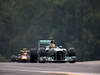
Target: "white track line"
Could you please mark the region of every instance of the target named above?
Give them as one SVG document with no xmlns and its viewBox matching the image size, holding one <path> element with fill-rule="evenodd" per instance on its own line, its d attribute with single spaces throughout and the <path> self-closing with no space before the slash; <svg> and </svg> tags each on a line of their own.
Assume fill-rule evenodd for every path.
<svg viewBox="0 0 100 75">
<path fill-rule="evenodd" d="M 71 72 L 65 72 L 53 71 L 45 71 L 33 70 L 28 70 L 16 69 L 2 69 L 2 70 L 15 71 L 20 71 L 29 72 L 33 72 L 37 73 L 35 72 L 40 73 L 46 73 L 55 74 L 59 74 L 72 75 L 100 75 L 100 74 L 92 73 L 83 73 Z"/>
</svg>

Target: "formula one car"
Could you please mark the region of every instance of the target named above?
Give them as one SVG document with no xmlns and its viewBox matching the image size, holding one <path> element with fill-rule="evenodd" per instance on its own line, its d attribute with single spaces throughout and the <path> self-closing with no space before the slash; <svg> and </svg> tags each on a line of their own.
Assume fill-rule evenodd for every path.
<svg viewBox="0 0 100 75">
<path fill-rule="evenodd" d="M 15 55 L 11 56 L 11 62 L 29 62 L 30 60 L 30 56 L 28 50 L 26 50 L 26 48 L 22 50 L 21 49 L 18 55 Z"/>
<path fill-rule="evenodd" d="M 30 53 L 30 61 L 33 62 L 38 62 L 42 63 L 49 62 L 66 62 L 75 63 L 76 61 L 76 54 L 74 50 L 74 48 L 70 48 L 68 49 L 64 48 L 61 46 L 59 46 L 55 45 L 55 42 L 51 40 L 46 40 L 47 41 L 46 43 L 44 42 L 41 44 L 40 42 L 39 45 L 38 50 L 32 50 Z M 45 40 L 41 40 L 44 41 L 45 41 Z M 49 41 L 49 44 L 48 42 Z"/>
</svg>

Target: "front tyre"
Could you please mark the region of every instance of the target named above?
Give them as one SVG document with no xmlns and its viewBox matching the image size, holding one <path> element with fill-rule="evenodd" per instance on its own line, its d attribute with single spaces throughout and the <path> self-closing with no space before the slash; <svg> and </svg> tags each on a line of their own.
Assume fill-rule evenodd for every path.
<svg viewBox="0 0 100 75">
<path fill-rule="evenodd" d="M 73 60 L 75 61 L 69 61 L 69 63 L 75 63 L 77 61 Z"/>
</svg>

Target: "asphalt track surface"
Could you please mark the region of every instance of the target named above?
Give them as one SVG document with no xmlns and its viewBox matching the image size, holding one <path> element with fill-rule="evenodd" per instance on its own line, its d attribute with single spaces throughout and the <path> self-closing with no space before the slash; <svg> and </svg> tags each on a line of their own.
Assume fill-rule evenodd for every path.
<svg viewBox="0 0 100 75">
<path fill-rule="evenodd" d="M 77 62 L 73 64 L 67 63 L 0 63 L 0 75 L 100 75 L 100 61 L 94 61 L 90 62 Z"/>
</svg>

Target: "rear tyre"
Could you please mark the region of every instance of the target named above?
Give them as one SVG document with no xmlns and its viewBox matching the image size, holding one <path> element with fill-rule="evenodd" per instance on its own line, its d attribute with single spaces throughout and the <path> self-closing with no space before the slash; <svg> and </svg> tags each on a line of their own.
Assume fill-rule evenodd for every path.
<svg viewBox="0 0 100 75">
<path fill-rule="evenodd" d="M 68 50 L 67 52 L 67 56 L 76 56 L 76 52 L 75 54 L 74 50 Z"/>
<path fill-rule="evenodd" d="M 37 50 L 34 50 L 30 51 L 30 61 L 31 63 L 34 62 L 32 63 L 37 62 L 38 59 Z"/>
<path fill-rule="evenodd" d="M 69 63 L 75 63 L 77 61 L 73 60 L 75 61 L 69 61 Z"/>
</svg>

